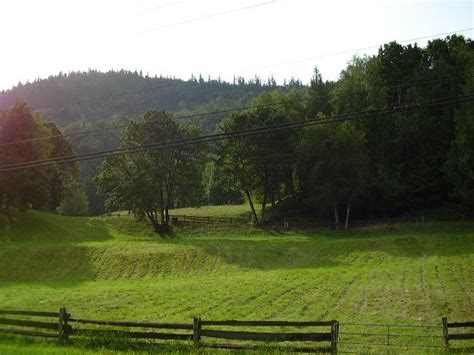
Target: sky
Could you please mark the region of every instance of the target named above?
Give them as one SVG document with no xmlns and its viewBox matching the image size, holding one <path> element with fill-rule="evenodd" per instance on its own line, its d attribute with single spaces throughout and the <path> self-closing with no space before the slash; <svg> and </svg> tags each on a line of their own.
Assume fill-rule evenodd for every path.
<svg viewBox="0 0 474 355">
<path fill-rule="evenodd" d="M 93 69 L 104 71 L 113 69 L 142 70 L 144 74 L 170 76 L 188 80 L 192 74 L 232 81 L 234 76 L 269 78 L 272 74 L 279 83 L 292 77 L 308 82 L 316 65 L 325 79 L 335 80 L 354 55 L 370 55 L 376 53 L 378 45 L 394 40 L 407 44 L 413 39 L 470 28 L 460 34 L 472 38 L 474 34 L 474 1 L 374 0 L 193 0 L 40 0 L 0 0 L 0 35 L 2 46 L 0 58 L 0 90 L 6 90 L 17 84 L 66 72 Z M 424 46 L 428 39 L 421 39 L 416 42 Z"/>
</svg>

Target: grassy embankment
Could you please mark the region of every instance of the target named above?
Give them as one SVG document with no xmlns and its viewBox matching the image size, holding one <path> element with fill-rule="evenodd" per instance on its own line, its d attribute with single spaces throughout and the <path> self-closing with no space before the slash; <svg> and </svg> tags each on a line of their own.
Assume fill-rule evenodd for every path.
<svg viewBox="0 0 474 355">
<path fill-rule="evenodd" d="M 425 324 L 439 324 L 441 316 L 446 315 L 452 320 L 462 321 L 474 319 L 474 223 L 430 223 L 341 231 L 282 231 L 257 229 L 251 226 L 199 225 L 179 225 L 166 239 L 153 234 L 145 224 L 136 222 L 129 216 L 98 218 L 71 218 L 31 211 L 18 217 L 13 226 L 0 219 L 0 308 L 43 310 L 55 310 L 61 305 L 66 306 L 74 316 L 121 320 L 190 321 L 194 315 L 207 319 L 257 319 L 310 320 L 337 319 L 343 322 L 375 322 Z M 234 215 L 246 212 L 243 207 L 225 207 L 180 211 L 179 214 Z"/>
</svg>

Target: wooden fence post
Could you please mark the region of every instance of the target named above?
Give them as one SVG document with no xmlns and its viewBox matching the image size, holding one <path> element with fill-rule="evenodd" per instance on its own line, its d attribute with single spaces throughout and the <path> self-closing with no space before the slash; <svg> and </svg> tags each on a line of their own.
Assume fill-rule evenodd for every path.
<svg viewBox="0 0 474 355">
<path fill-rule="evenodd" d="M 59 309 L 59 313 L 58 334 L 58 338 L 60 341 L 67 340 L 68 338 L 68 330 L 67 317 L 67 313 L 66 308 L 62 307 Z"/>
<path fill-rule="evenodd" d="M 331 320 L 331 354 L 337 354 L 337 350 L 338 334 L 339 323 L 335 320 Z"/>
<path fill-rule="evenodd" d="M 193 339 L 195 346 L 198 346 L 200 341 L 201 335 L 200 336 L 201 324 L 201 320 L 202 319 L 194 317 L 196 318 L 193 318 Z"/>
<path fill-rule="evenodd" d="M 443 333 L 444 341 L 446 350 L 449 351 L 449 339 L 448 322 L 447 317 L 443 317 L 442 319 Z"/>
</svg>

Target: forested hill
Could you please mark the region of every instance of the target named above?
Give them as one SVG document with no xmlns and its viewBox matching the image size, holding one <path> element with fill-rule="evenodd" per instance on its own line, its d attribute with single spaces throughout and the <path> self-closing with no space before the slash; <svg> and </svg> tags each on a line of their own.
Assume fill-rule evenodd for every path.
<svg viewBox="0 0 474 355">
<path fill-rule="evenodd" d="M 135 119 L 151 108 L 173 112 L 174 117 L 179 117 L 218 111 L 247 106 L 254 97 L 263 92 L 280 88 L 272 79 L 264 82 L 258 78 L 247 80 L 238 77 L 233 83 L 193 76 L 188 80 L 160 77 L 151 77 L 140 72 L 120 71 L 99 72 L 93 69 L 86 72 L 74 72 L 52 76 L 46 79 L 39 79 L 31 83 L 19 84 L 11 90 L 0 92 L 0 113 L 12 107 L 18 99 L 26 102 L 33 110 L 41 113 L 45 121 L 55 122 L 64 133 L 97 130 L 85 135 L 75 135 L 69 138 L 76 153 L 86 153 L 118 148 L 123 129 L 96 130 L 105 127 L 118 125 L 124 128 L 130 120 Z M 101 160 L 90 160 L 81 163 L 82 182 L 86 190 L 91 208 L 91 212 L 95 214 L 103 212 L 102 198 L 97 195 L 92 179 Z M 214 132 L 219 122 L 225 118 L 226 113 L 205 114 L 187 119 L 200 127 L 203 133 Z M 286 87 L 304 87 L 299 81 L 291 80 Z"/>
<path fill-rule="evenodd" d="M 65 128 L 78 122 L 89 125 L 104 120 L 110 121 L 113 116 L 136 116 L 153 107 L 181 114 L 195 113 L 244 105 L 261 92 L 277 88 L 274 79 L 263 82 L 258 78 L 248 81 L 238 78 L 232 83 L 198 77 L 194 77 L 186 81 L 179 79 L 159 77 L 151 77 L 135 71 L 110 71 L 105 73 L 93 70 L 87 72 L 74 72 L 52 76 L 46 79 L 39 79 L 31 83 L 19 84 L 11 90 L 0 92 L 0 108 L 10 108 L 18 98 L 25 101 L 35 110 L 39 110 L 47 121 L 52 121 Z M 205 131 L 212 131 L 220 117 L 202 118 L 199 123 Z M 292 81 L 289 85 L 300 86 L 299 82 Z"/>
</svg>

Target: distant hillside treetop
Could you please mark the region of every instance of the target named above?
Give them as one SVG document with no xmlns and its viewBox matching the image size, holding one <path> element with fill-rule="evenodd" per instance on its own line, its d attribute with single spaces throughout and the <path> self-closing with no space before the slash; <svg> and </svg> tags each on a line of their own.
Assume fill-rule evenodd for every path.
<svg viewBox="0 0 474 355">
<path fill-rule="evenodd" d="M 210 78 L 206 80 L 201 76 L 192 75 L 190 79 L 186 81 L 180 79 L 145 75 L 141 72 L 124 70 L 103 72 L 95 70 L 90 70 L 86 72 L 77 72 L 63 73 L 43 79 L 38 79 L 31 83 L 19 84 L 10 90 L 0 92 L 0 108 L 10 108 L 19 99 L 25 100 L 34 110 L 40 110 L 46 119 L 64 126 L 78 121 L 89 122 L 101 120 L 111 117 L 115 114 L 134 116 L 141 114 L 152 107 L 176 112 L 185 110 L 196 111 L 197 107 L 213 102 L 236 103 L 248 103 L 251 98 L 264 91 L 272 90 L 278 87 L 274 79 L 270 78 L 265 81 L 257 77 L 247 81 L 241 77 L 235 77 L 232 83 Z M 293 87 L 303 87 L 302 83 L 298 80 L 290 80 L 287 85 Z"/>
</svg>

